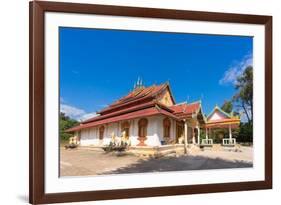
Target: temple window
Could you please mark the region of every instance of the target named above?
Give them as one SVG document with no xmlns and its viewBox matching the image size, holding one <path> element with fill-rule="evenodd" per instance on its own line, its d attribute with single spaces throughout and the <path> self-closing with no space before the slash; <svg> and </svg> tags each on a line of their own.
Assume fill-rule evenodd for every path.
<svg viewBox="0 0 281 205">
<path fill-rule="evenodd" d="M 139 137 L 144 137 L 142 138 L 146 137 L 147 133 L 147 130 L 148 120 L 144 118 L 140 119 L 138 123 L 139 129 L 138 128 L 139 132 Z"/>
<path fill-rule="evenodd" d="M 99 139 L 102 140 L 104 136 L 104 126 L 100 126 L 102 127 L 99 127 Z"/>
<path fill-rule="evenodd" d="M 171 123 L 169 119 L 170 118 L 165 118 L 163 121 L 163 137 L 166 138 L 170 138 L 170 131 Z"/>
</svg>

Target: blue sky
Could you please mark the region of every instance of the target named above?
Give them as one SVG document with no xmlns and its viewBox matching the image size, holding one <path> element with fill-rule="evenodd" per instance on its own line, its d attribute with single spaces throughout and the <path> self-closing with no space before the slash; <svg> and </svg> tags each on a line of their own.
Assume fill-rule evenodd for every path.
<svg viewBox="0 0 281 205">
<path fill-rule="evenodd" d="M 190 34 L 155 32 L 108 30 L 77 28 L 69 28 L 61 27 L 59 31 L 60 37 L 60 97 L 61 111 L 65 112 L 70 116 L 77 119 L 85 119 L 112 102 L 125 95 L 130 91 L 139 76 L 143 79 L 144 85 L 158 84 L 169 81 L 174 96 L 177 102 L 202 100 L 204 113 L 208 114 L 216 104 L 221 105 L 226 100 L 231 98 L 235 92 L 234 85 L 236 77 L 248 66 L 252 64 L 252 54 L 253 44 L 252 37 Z"/>
</svg>

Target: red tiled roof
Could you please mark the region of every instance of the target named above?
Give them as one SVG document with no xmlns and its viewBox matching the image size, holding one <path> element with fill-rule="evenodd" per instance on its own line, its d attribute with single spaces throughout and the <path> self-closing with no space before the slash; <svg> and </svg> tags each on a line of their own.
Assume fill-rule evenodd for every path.
<svg viewBox="0 0 281 205">
<path fill-rule="evenodd" d="M 75 127 L 66 130 L 66 132 L 71 132 L 79 130 L 86 128 L 92 127 L 108 123 L 118 122 L 118 121 L 134 119 L 134 118 L 145 117 L 162 114 L 163 115 L 165 115 L 176 119 L 178 118 L 171 113 L 165 110 L 160 108 L 157 106 L 154 107 L 148 108 L 140 110 L 137 110 L 137 111 L 124 114 L 116 116 L 103 119 L 92 122 L 87 123 L 85 124 L 81 124 Z"/>
<path fill-rule="evenodd" d="M 124 106 L 130 104 L 134 102 L 141 101 L 141 100 L 151 98 L 151 101 L 162 91 L 169 85 L 166 83 L 164 84 L 159 85 L 155 85 L 148 87 L 138 88 L 134 90 L 127 95 L 116 101 L 110 105 L 99 112 L 97 112 L 101 114 L 110 110 L 112 110 L 121 106 Z"/>
<path fill-rule="evenodd" d="M 115 116 L 127 113 L 151 107 L 155 107 L 156 105 L 165 110 L 172 113 L 174 111 L 172 110 L 161 103 L 155 101 L 151 101 L 146 103 L 136 105 L 131 107 L 127 108 L 107 114 L 96 116 L 87 120 L 86 120 L 81 123 L 87 123 L 103 119 Z"/>
<path fill-rule="evenodd" d="M 200 102 L 193 102 L 195 103 L 186 104 L 188 103 L 183 103 L 174 105 L 170 107 L 173 111 L 174 109 L 175 114 L 191 114 L 197 112 L 200 107 Z"/>
<path fill-rule="evenodd" d="M 86 120 L 81 123 L 88 123 L 94 121 L 100 120 L 106 118 L 118 115 L 126 113 L 137 110 L 145 108 L 154 106 L 155 104 L 155 102 L 151 101 L 149 102 L 141 104 L 138 104 L 129 108 L 123 109 L 112 113 L 96 116 L 92 118 Z"/>
<path fill-rule="evenodd" d="M 114 103 L 111 105 L 114 105 L 126 102 L 140 98 L 146 96 L 152 96 L 157 93 L 162 89 L 166 87 L 168 85 L 166 84 L 162 84 L 160 85 L 154 85 L 147 87 L 140 88 L 136 89 Z"/>
</svg>

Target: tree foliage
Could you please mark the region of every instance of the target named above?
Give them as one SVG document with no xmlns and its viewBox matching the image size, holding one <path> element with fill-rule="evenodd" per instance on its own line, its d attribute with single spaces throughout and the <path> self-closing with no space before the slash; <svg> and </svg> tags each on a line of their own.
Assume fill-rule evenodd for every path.
<svg viewBox="0 0 281 205">
<path fill-rule="evenodd" d="M 236 92 L 231 100 L 226 100 L 221 107 L 222 110 L 228 113 L 233 112 L 235 116 L 242 112 L 245 115 L 246 121 L 240 123 L 239 129 L 233 130 L 232 135 L 236 138 L 238 142 L 253 142 L 253 66 L 248 66 L 241 75 L 237 77 L 235 85 Z M 217 129 L 213 131 L 213 138 L 215 142 L 220 142 L 222 137 L 228 137 L 228 130 L 224 129 Z"/>
<path fill-rule="evenodd" d="M 248 66 L 244 71 L 241 76 L 238 77 L 237 80 L 235 87 L 237 91 L 236 95 L 233 98 L 233 100 L 240 111 L 242 108 L 243 113 L 245 114 L 247 119 L 250 124 L 252 124 L 253 120 L 253 68 L 252 66 Z"/>
<path fill-rule="evenodd" d="M 250 122 L 245 123 L 241 122 L 240 124 L 239 131 L 237 138 L 237 141 L 242 142 L 253 142 L 253 135 L 252 128 L 252 124 L 248 123 Z"/>
<path fill-rule="evenodd" d="M 221 109 L 227 113 L 231 113 L 233 109 L 233 104 L 231 100 L 227 101 L 229 100 L 225 100 L 223 106 L 222 104 Z"/>
<path fill-rule="evenodd" d="M 252 142 L 253 140 L 253 68 L 252 66 L 248 66 L 244 71 L 237 79 L 237 81 L 235 87 L 237 91 L 233 98 L 233 103 L 234 101 L 236 109 L 238 112 L 243 111 L 241 112 L 245 114 L 247 120 L 246 122 L 242 122 L 240 123 L 239 132 L 237 138 L 238 141 L 243 142 Z"/>
<path fill-rule="evenodd" d="M 59 125 L 60 139 L 65 141 L 69 139 L 69 138 L 73 136 L 73 134 L 65 132 L 65 130 L 66 130 L 78 124 L 78 121 L 75 120 L 70 118 L 71 117 L 66 116 L 64 112 L 63 114 L 61 111 L 59 121 Z"/>
</svg>

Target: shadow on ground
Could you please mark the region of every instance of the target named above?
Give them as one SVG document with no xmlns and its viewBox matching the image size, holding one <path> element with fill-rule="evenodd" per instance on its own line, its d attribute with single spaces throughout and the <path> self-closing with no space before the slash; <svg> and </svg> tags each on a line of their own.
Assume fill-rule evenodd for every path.
<svg viewBox="0 0 281 205">
<path fill-rule="evenodd" d="M 134 173 L 157 172 L 176 171 L 197 170 L 216 169 L 239 168 L 244 168 L 253 167 L 253 164 L 248 162 L 242 161 L 230 161 L 219 158 L 211 158 L 200 156 L 182 156 L 178 157 L 174 157 L 152 158 L 139 160 L 138 162 L 130 165 L 126 167 L 119 168 L 115 170 L 111 171 L 104 172 L 98 174 L 117 174 Z"/>
</svg>

